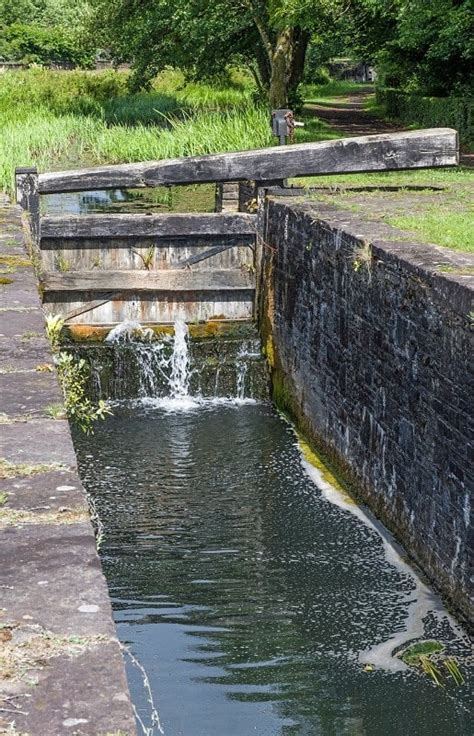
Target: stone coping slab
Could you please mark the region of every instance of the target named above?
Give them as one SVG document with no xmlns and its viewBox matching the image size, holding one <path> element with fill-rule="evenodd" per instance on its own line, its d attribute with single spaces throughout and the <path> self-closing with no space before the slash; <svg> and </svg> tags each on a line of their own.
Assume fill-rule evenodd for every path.
<svg viewBox="0 0 474 736">
<path fill-rule="evenodd" d="M 53 470 L 45 470 L 36 474 L 19 477 L 0 479 L 0 492 L 8 495 L 8 509 L 15 510 L 26 510 L 31 513 L 37 513 L 41 514 L 66 508 L 72 508 L 84 506 L 84 490 L 78 480 L 75 470 L 68 468 Z"/>
<path fill-rule="evenodd" d="M 77 473 L 75 455 L 68 422 L 47 417 L 48 405 L 63 404 L 51 350 L 46 335 L 35 273 L 25 250 L 20 211 L 0 197 L 1 219 L 0 232 L 0 466 L 0 559 L 1 581 L 0 625 L 0 733 L 20 733 L 26 736 L 85 736 L 136 735 L 136 728 L 120 645 L 116 636 L 107 586 L 102 572 L 86 496 Z"/>
<path fill-rule="evenodd" d="M 2 398 L 0 404 L 0 411 L 8 416 L 13 417 L 21 416 L 26 414 L 30 417 L 37 416 L 48 416 L 48 408 L 63 405 L 63 398 L 57 380 L 56 372 L 20 372 L 16 373 L 12 372 L 0 375 L 0 394 Z"/>
</svg>

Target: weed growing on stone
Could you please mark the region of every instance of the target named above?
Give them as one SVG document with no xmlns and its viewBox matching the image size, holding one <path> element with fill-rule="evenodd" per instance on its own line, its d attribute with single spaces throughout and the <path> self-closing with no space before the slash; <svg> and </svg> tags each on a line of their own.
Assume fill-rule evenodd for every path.
<svg viewBox="0 0 474 736">
<path fill-rule="evenodd" d="M 65 507 L 58 510 L 43 512 L 35 512 L 19 509 L 0 509 L 0 528 L 25 524 L 51 524 L 56 525 L 69 524 L 73 524 L 89 520 L 88 510 L 84 507 L 80 507 L 67 508 Z"/>
<path fill-rule="evenodd" d="M 364 269 L 366 270 L 370 281 L 372 273 L 372 248 L 371 244 L 367 242 L 363 242 L 361 245 L 354 249 L 352 256 L 352 265 L 353 269 L 356 273 Z"/>
<path fill-rule="evenodd" d="M 112 414 L 105 401 L 101 400 L 95 405 L 87 396 L 87 383 L 89 372 L 89 367 L 84 359 L 77 360 L 73 355 L 65 351 L 60 351 L 61 333 L 64 326 L 64 321 L 60 315 L 48 315 L 46 319 L 46 332 L 55 354 L 55 362 L 64 398 L 64 406 L 52 405 L 46 407 L 46 413 L 54 418 L 62 418 L 63 413 L 83 431 L 87 434 L 92 434 L 94 422 Z"/>
<path fill-rule="evenodd" d="M 46 415 L 54 419 L 62 419 L 66 418 L 66 412 L 65 408 L 63 404 L 56 403 L 54 404 L 50 404 L 45 407 L 45 411 Z"/>
<path fill-rule="evenodd" d="M 71 268 L 71 264 L 69 260 L 62 254 L 57 254 L 55 260 L 55 264 L 58 271 L 62 272 L 66 272 L 70 270 Z"/>
<path fill-rule="evenodd" d="M 35 475 L 55 470 L 62 469 L 64 466 L 58 463 L 40 464 L 12 463 L 3 458 L 0 458 L 0 479 L 9 479 L 19 477 L 26 477 Z"/>
<path fill-rule="evenodd" d="M 151 246 L 143 253 L 138 252 L 140 251 L 132 250 L 135 255 L 139 257 L 142 261 L 144 269 L 148 271 L 150 270 L 153 264 L 155 255 L 155 246 Z"/>
<path fill-rule="evenodd" d="M 53 350 L 58 349 L 60 342 L 61 332 L 64 325 L 64 321 L 60 315 L 50 315 L 52 314 L 46 316 L 46 332 L 47 336 L 51 343 Z"/>
<path fill-rule="evenodd" d="M 67 417 L 77 425 L 85 434 L 92 434 L 94 422 L 105 419 L 107 415 L 112 414 L 105 401 L 101 399 L 96 405 L 88 398 L 86 388 L 89 369 L 86 361 L 82 358 L 78 360 L 71 354 L 61 350 L 56 356 L 56 363 L 60 384 L 63 392 Z"/>
</svg>

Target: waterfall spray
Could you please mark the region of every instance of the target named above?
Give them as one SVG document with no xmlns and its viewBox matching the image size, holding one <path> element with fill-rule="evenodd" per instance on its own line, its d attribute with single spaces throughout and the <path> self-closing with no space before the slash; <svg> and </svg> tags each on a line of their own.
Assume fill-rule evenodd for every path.
<svg viewBox="0 0 474 736">
<path fill-rule="evenodd" d="M 174 399 L 185 398 L 189 396 L 190 364 L 190 359 L 188 345 L 189 330 L 184 320 L 176 319 L 174 327 L 174 346 L 170 361 L 170 365 L 171 371 L 169 380 L 170 392 L 170 396 Z"/>
</svg>

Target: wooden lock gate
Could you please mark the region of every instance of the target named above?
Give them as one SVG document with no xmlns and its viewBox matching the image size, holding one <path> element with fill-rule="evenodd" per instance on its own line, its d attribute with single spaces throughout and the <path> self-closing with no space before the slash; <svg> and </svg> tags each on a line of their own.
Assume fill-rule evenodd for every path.
<svg viewBox="0 0 474 736">
<path fill-rule="evenodd" d="M 319 143 L 297 144 L 257 150 L 39 174 L 36 169 L 24 168 L 16 170 L 17 200 L 28 214 L 33 244 L 39 250 L 41 288 L 46 309 L 73 323 L 113 325 L 127 319 L 135 319 L 145 324 L 172 323 L 177 316 L 187 321 L 218 320 L 248 320 L 254 317 L 256 284 L 258 279 L 263 228 L 263 202 L 267 189 L 293 177 L 448 166 L 456 166 L 459 160 L 457 131 L 441 128 L 343 139 Z M 173 214 L 97 214 L 40 216 L 40 196 L 46 194 L 193 184 L 253 181 L 258 213 Z"/>
</svg>

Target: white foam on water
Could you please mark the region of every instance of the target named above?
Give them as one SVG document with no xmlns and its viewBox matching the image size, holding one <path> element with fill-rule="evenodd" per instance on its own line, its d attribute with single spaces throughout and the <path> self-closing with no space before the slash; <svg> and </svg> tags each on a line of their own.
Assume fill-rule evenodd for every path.
<svg viewBox="0 0 474 736">
<path fill-rule="evenodd" d="M 143 327 L 138 321 L 132 320 L 125 320 L 110 330 L 104 341 L 108 343 L 127 343 L 139 341 L 141 342 L 145 341 L 149 342 L 153 340 L 154 336 L 154 333 L 152 329 Z"/>
<path fill-rule="evenodd" d="M 212 397 L 208 398 L 188 396 L 180 397 L 159 397 L 155 398 L 151 397 L 147 397 L 139 399 L 134 402 L 126 402 L 142 406 L 161 410 L 168 413 L 179 412 L 191 412 L 201 410 L 204 408 L 211 408 L 215 406 L 220 406 L 239 407 L 245 405 L 254 405 L 258 403 L 256 399 L 248 398 L 240 399 L 232 397 Z"/>
<path fill-rule="evenodd" d="M 454 635 L 466 643 L 467 636 L 463 629 L 445 608 L 440 598 L 422 579 L 417 572 L 406 560 L 402 549 L 391 534 L 366 507 L 360 506 L 325 479 L 320 471 L 304 458 L 301 450 L 301 463 L 307 474 L 328 501 L 342 509 L 351 513 L 381 538 L 386 561 L 400 572 L 413 580 L 415 588 L 404 596 L 407 608 L 403 629 L 395 632 L 386 640 L 358 653 L 358 661 L 363 664 L 371 664 L 379 668 L 392 671 L 399 671 L 408 669 L 401 659 L 393 654 L 412 641 L 426 637 L 424 620 L 430 614 L 441 620 L 448 622 Z"/>
</svg>

